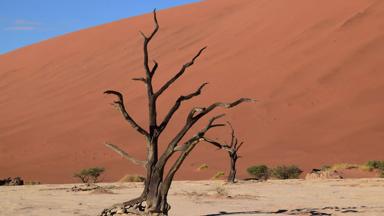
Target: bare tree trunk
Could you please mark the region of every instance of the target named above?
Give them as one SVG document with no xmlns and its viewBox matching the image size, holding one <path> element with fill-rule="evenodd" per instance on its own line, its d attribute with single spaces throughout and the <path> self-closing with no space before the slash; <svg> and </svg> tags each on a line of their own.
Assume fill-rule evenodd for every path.
<svg viewBox="0 0 384 216">
<path fill-rule="evenodd" d="M 230 160 L 230 172 L 228 176 L 227 181 L 230 183 L 235 183 L 236 179 L 236 167 L 237 157 L 237 153 L 235 152 L 233 153 L 229 152 Z"/>
</svg>

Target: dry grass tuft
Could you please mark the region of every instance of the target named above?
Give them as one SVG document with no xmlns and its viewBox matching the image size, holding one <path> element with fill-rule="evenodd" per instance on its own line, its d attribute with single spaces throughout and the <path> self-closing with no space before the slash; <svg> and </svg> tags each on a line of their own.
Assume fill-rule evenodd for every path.
<svg viewBox="0 0 384 216">
<path fill-rule="evenodd" d="M 127 182 L 144 182 L 145 180 L 146 179 L 142 176 L 138 175 L 125 175 L 125 176 L 121 178 L 118 182 L 122 183 Z"/>
</svg>

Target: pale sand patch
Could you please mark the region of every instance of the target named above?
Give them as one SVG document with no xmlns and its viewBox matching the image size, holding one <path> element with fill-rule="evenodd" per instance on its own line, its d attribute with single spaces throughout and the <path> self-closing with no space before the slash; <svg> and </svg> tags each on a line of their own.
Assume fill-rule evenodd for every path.
<svg viewBox="0 0 384 216">
<path fill-rule="evenodd" d="M 287 180 L 283 181 L 275 180 L 264 182 L 241 182 L 232 185 L 219 181 L 178 181 L 174 183 L 170 192 L 169 201 L 172 206 L 171 215 L 182 215 L 189 216 L 204 215 L 208 216 L 223 215 L 310 215 L 308 212 L 332 213 L 332 215 L 384 215 L 384 179 L 347 179 L 345 180 L 323 180 L 319 181 Z M 69 191 L 73 184 L 51 185 L 41 185 L 10 187 L 0 187 L 2 198 L 0 205 L 0 215 L 58 216 L 69 215 L 89 216 L 98 214 L 104 207 L 133 198 L 140 194 L 142 187 L 142 183 L 106 183 L 100 185 L 111 190 L 113 194 L 106 193 L 78 192 Z M 280 210 L 288 210 L 286 212 L 276 214 Z"/>
</svg>

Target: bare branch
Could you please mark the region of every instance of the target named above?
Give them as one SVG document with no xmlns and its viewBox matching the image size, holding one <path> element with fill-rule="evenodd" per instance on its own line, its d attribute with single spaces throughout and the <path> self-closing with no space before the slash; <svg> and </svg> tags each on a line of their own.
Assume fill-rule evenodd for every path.
<svg viewBox="0 0 384 216">
<path fill-rule="evenodd" d="M 226 121 L 227 125 L 230 127 L 231 131 L 231 142 L 228 146 L 228 144 L 224 144 L 216 140 L 205 137 L 204 136 L 203 140 L 221 149 L 223 149 L 229 152 L 237 152 L 243 144 L 245 142 L 241 142 L 238 146 L 238 140 L 236 136 L 235 135 L 234 129 L 232 125 L 229 121 Z"/>
<path fill-rule="evenodd" d="M 183 101 L 185 101 L 197 96 L 200 95 L 202 90 L 208 83 L 203 83 L 199 88 L 192 93 L 191 93 L 187 95 L 180 96 L 176 101 L 172 108 L 169 111 L 162 122 L 159 127 L 159 131 L 160 133 L 164 130 L 175 113 L 179 108 Z"/>
<path fill-rule="evenodd" d="M 111 149 L 115 152 L 122 156 L 124 158 L 128 160 L 137 165 L 145 166 L 147 163 L 147 161 L 140 160 L 135 158 L 127 153 L 116 146 L 112 144 L 107 144 L 109 143 L 105 144 L 105 146 Z"/>
<path fill-rule="evenodd" d="M 191 110 L 190 115 L 191 113 L 193 114 L 189 116 L 195 119 L 198 119 L 204 116 L 213 110 L 218 107 L 231 108 L 236 106 L 244 102 L 252 102 L 256 101 L 248 98 L 241 98 L 231 103 L 226 103 L 220 102 L 214 103 L 211 105 L 205 108 L 198 107 Z M 196 115 L 194 114 L 199 113 Z"/>
<path fill-rule="evenodd" d="M 234 129 L 232 125 L 229 121 L 227 121 L 227 125 L 230 127 L 231 131 L 231 144 L 230 142 L 231 147 L 237 142 L 236 140 L 235 133 Z"/>
<path fill-rule="evenodd" d="M 154 60 L 153 59 L 154 65 L 151 70 L 151 75 L 152 77 L 155 73 L 159 65 L 158 62 L 157 62 Z"/>
<path fill-rule="evenodd" d="M 245 142 L 241 142 L 236 148 L 236 151 L 238 151 L 244 143 Z"/>
<path fill-rule="evenodd" d="M 146 85 L 147 82 L 145 78 L 143 77 L 140 77 L 136 78 L 132 78 L 132 80 L 137 81 L 141 81 L 145 83 Z"/>
<path fill-rule="evenodd" d="M 149 111 L 148 113 L 149 117 L 149 136 L 151 136 L 155 133 L 156 133 L 157 125 L 157 115 L 156 98 L 154 94 L 152 83 L 152 77 L 156 70 L 158 66 L 157 62 L 155 61 L 154 60 L 155 65 L 150 70 L 149 62 L 149 58 L 148 45 L 159 29 L 159 25 L 157 19 L 156 10 L 153 11 L 153 16 L 155 25 L 154 29 L 148 38 L 144 33 L 141 32 L 144 38 L 143 53 L 144 51 L 144 62 L 143 60 L 146 76 L 146 83 L 148 99 Z"/>
<path fill-rule="evenodd" d="M 148 82 L 150 83 L 151 78 L 156 69 L 157 69 L 158 65 L 155 61 L 155 63 L 154 68 L 153 66 L 152 71 L 149 67 L 149 65 L 148 60 L 149 62 L 148 45 L 149 43 L 158 31 L 159 29 L 159 25 L 157 19 L 156 10 L 153 11 L 153 15 L 155 26 L 155 27 L 151 34 L 147 37 L 143 32 L 140 32 L 144 39 L 144 67 L 146 71 L 147 79 Z"/>
<path fill-rule="evenodd" d="M 214 124 L 215 121 L 219 119 L 224 117 L 225 115 L 226 114 L 222 114 L 215 116 L 210 119 L 206 127 L 201 131 L 200 130 L 200 134 L 202 134 L 201 139 L 205 133 L 210 129 L 213 127 L 216 127 L 217 125 L 226 126 L 223 124 Z"/>
<path fill-rule="evenodd" d="M 211 105 L 207 108 L 193 108 L 190 112 L 188 116 L 185 124 L 183 127 L 171 141 L 168 145 L 164 153 L 162 154 L 156 167 L 160 167 L 166 163 L 168 159 L 172 156 L 173 153 L 175 148 L 185 135 L 196 122 L 201 118 L 218 107 L 231 108 L 236 106 L 244 102 L 249 102 L 253 101 L 253 100 L 246 98 L 241 98 L 231 103 L 226 103 L 218 102 Z"/>
<path fill-rule="evenodd" d="M 145 39 L 150 40 L 153 38 L 159 29 L 159 26 L 157 18 L 156 9 L 153 10 L 153 15 L 155 26 L 154 30 L 152 32 L 148 38 L 143 32 L 140 32 Z"/>
<path fill-rule="evenodd" d="M 175 174 L 180 167 L 183 162 L 188 155 L 199 142 L 204 140 L 205 133 L 209 131 L 208 130 L 212 128 L 212 125 L 215 125 L 214 122 L 219 119 L 226 115 L 222 114 L 211 118 L 206 126 L 206 127 L 201 130 L 194 136 L 190 139 L 183 145 L 177 148 L 181 149 L 178 151 L 182 151 L 181 153 L 175 162 L 170 169 L 165 179 L 165 184 L 168 184 L 173 178 Z"/>
<path fill-rule="evenodd" d="M 169 86 L 175 82 L 179 77 L 183 75 L 187 68 L 188 68 L 193 65 L 195 61 L 202 53 L 207 47 L 202 47 L 204 48 L 200 49 L 198 53 L 193 57 L 191 61 L 184 64 L 177 74 L 165 83 L 155 94 L 156 97 L 160 96 L 165 90 L 169 88 Z"/>
<path fill-rule="evenodd" d="M 225 144 L 223 144 L 218 141 L 205 137 L 203 137 L 203 140 L 208 143 L 213 145 L 219 148 L 219 149 L 223 149 L 227 151 L 231 151 L 231 147 Z"/>
<path fill-rule="evenodd" d="M 116 104 L 117 104 L 120 110 L 124 117 L 132 127 L 140 133 L 147 137 L 149 136 L 149 133 L 136 123 L 136 122 L 129 114 L 126 110 L 124 103 L 124 99 L 122 94 L 120 92 L 112 90 L 108 90 L 103 93 L 105 94 L 110 94 L 114 95 L 118 97 L 118 100 L 113 102 Z"/>
</svg>

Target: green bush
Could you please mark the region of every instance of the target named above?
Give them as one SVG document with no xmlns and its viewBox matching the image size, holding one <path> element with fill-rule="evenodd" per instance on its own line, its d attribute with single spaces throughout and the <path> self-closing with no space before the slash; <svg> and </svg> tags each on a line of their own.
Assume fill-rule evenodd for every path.
<svg viewBox="0 0 384 216">
<path fill-rule="evenodd" d="M 278 179 L 297 179 L 303 171 L 296 166 L 295 165 L 292 165 L 288 166 L 278 166 L 272 169 L 271 172 L 272 176 Z"/>
<path fill-rule="evenodd" d="M 251 175 L 255 177 L 257 179 L 261 180 L 265 180 L 269 178 L 269 168 L 265 165 L 254 165 L 256 166 L 252 166 L 248 168 L 247 167 L 247 172 Z"/>
<path fill-rule="evenodd" d="M 104 168 L 98 167 L 91 167 L 93 168 L 84 169 L 79 172 L 74 174 L 74 177 L 76 177 L 80 179 L 83 183 L 91 183 L 89 182 L 96 183 L 98 179 L 98 178 L 105 170 Z"/>
<path fill-rule="evenodd" d="M 384 161 L 374 160 L 370 160 L 372 161 L 368 161 L 366 165 L 371 169 L 378 169 L 384 171 Z"/>
</svg>

